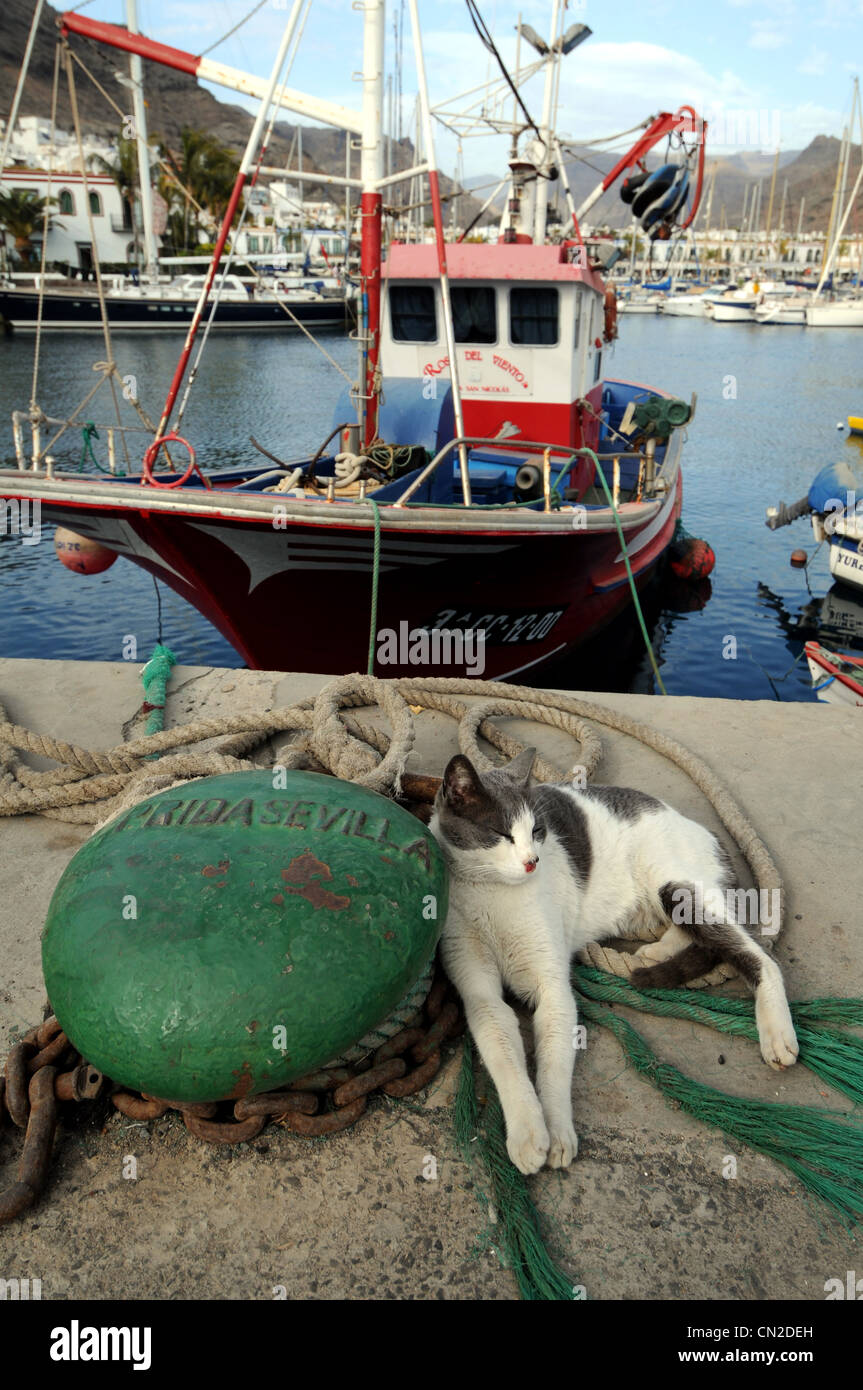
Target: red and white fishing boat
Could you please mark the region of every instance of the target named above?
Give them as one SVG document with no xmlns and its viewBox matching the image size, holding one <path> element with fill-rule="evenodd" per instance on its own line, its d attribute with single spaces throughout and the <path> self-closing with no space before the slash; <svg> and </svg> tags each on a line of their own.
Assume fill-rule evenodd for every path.
<svg viewBox="0 0 863 1390">
<path fill-rule="evenodd" d="M 805 651 L 814 689 L 820 700 L 827 703 L 857 706 L 863 706 L 863 655 L 851 652 L 833 652 L 813 640 L 805 643 Z"/>
<path fill-rule="evenodd" d="M 383 169 L 383 0 L 365 0 L 362 111 L 355 113 L 280 86 L 280 74 L 301 6 L 295 4 L 269 84 L 254 80 L 263 100 L 196 313 L 159 422 L 137 474 L 91 477 L 64 471 L 53 456 L 64 420 L 51 425 L 35 403 L 16 420 L 17 469 L 0 470 L 0 497 L 40 505 L 42 521 L 58 523 L 149 570 L 209 618 L 251 667 L 331 672 L 366 669 L 370 646 L 378 675 L 412 675 L 428 659 L 451 674 L 504 678 L 541 670 L 609 622 L 656 569 L 671 541 L 682 506 L 681 453 L 692 405 L 654 387 L 605 375 L 603 358 L 616 333 L 615 295 L 603 283 L 600 245 L 583 236 L 580 223 L 601 194 L 626 173 L 653 234 L 666 238 L 697 212 L 704 162 L 704 126 L 690 107 L 656 117 L 577 211 L 568 192 L 570 224 L 560 244 L 546 244 L 546 206 L 535 190 L 566 169 L 553 129 L 558 65 L 573 43 L 556 0 L 546 66 L 546 101 L 536 136 L 510 165 L 510 193 L 497 244 L 445 244 L 429 106 L 415 4 L 410 1 L 425 146 L 423 162 L 402 177 L 427 176 L 436 228 L 435 244 L 381 246 Z M 231 221 L 252 170 L 267 111 L 273 103 L 362 135 L 360 385 L 334 406 L 340 449 L 270 467 L 239 460 L 236 467 L 212 471 L 172 429 L 198 322 L 204 316 Z M 65 30 L 201 75 L 203 60 L 74 12 L 63 16 Z M 645 154 L 667 138 L 677 163 L 663 165 L 661 218 L 652 203 Z M 254 79 L 207 61 L 206 78 L 249 92 Z M 672 208 L 674 188 L 687 192 L 690 167 L 698 170 L 688 207 Z M 166 443 L 178 473 L 155 471 Z"/>
</svg>

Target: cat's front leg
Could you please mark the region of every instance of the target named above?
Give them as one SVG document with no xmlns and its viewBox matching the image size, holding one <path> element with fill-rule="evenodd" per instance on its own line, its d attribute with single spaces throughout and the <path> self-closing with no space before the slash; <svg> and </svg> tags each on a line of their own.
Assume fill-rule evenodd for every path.
<svg viewBox="0 0 863 1390">
<path fill-rule="evenodd" d="M 524 1048 L 516 1015 L 503 999 L 489 995 L 462 995 L 470 1031 L 476 1042 L 483 1061 L 497 1089 L 505 1119 L 507 1152 L 514 1165 L 526 1175 L 536 1172 L 544 1165 L 549 1150 L 550 1138 L 542 1107 L 528 1075 Z"/>
<path fill-rule="evenodd" d="M 537 1064 L 537 1087 L 550 1137 L 548 1159 L 549 1167 L 567 1167 L 577 1153 L 578 1142 L 572 1115 L 572 1079 L 575 1056 L 577 1013 L 575 1001 L 566 978 L 555 984 L 545 983 L 538 996 L 534 1017 Z"/>
</svg>

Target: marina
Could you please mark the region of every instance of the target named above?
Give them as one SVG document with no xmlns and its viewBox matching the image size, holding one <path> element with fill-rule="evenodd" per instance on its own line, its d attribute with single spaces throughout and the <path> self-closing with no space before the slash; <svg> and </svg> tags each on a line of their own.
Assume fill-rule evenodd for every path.
<svg viewBox="0 0 863 1390">
<path fill-rule="evenodd" d="M 104 0 L 60 14 L 42 0 L 17 0 L 0 27 L 0 856 L 6 910 L 0 919 L 0 1294 L 106 1320 L 151 1321 L 160 1350 L 185 1368 L 211 1301 L 622 1301 L 646 1320 L 656 1300 L 673 1310 L 658 1364 L 683 1359 L 693 1300 L 735 1303 L 737 1361 L 751 1320 L 775 1346 L 817 1301 L 858 1296 L 850 1253 L 863 1215 L 859 768 L 863 753 L 863 403 L 856 329 L 863 326 L 863 105 L 855 76 L 846 110 L 796 142 L 735 140 L 726 112 L 698 109 L 676 80 L 636 83 L 619 110 L 597 99 L 587 55 L 624 54 L 616 24 L 602 40 L 566 0 L 550 0 L 541 30 L 468 0 L 455 21 L 416 0 L 364 0 L 333 43 L 331 7 L 307 0 L 237 15 L 221 38 L 158 6 Z M 848 777 L 828 777 L 823 750 L 842 746 Z M 582 81 L 598 111 L 572 101 Z"/>
</svg>

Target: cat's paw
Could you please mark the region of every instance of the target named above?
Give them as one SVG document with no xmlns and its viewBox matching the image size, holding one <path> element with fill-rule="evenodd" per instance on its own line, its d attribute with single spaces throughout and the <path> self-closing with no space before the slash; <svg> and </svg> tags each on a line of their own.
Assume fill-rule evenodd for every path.
<svg viewBox="0 0 863 1390">
<path fill-rule="evenodd" d="M 667 946 L 663 944 L 663 939 L 642 944 L 633 954 L 633 958 L 638 960 L 640 966 L 644 967 L 664 962 L 670 954 Z"/>
<path fill-rule="evenodd" d="M 782 1006 L 766 1006 L 762 1009 L 756 1008 L 756 1017 L 761 1051 L 764 1061 L 774 1070 L 783 1070 L 797 1062 L 799 1046 L 789 1008 L 783 1002 Z"/>
<path fill-rule="evenodd" d="M 550 1138 L 543 1118 L 540 1113 L 538 1116 L 516 1121 L 507 1131 L 507 1152 L 515 1167 L 525 1174 L 536 1173 L 544 1164 L 549 1151 Z"/>
<path fill-rule="evenodd" d="M 550 1142 L 547 1160 L 549 1168 L 563 1168 L 569 1166 L 577 1154 L 578 1146 L 578 1137 L 571 1123 L 561 1125 L 552 1126 Z"/>
</svg>

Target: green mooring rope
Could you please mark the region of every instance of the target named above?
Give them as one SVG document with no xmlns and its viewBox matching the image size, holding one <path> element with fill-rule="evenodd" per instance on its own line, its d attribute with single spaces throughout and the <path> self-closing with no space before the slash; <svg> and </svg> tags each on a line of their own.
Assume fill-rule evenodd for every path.
<svg viewBox="0 0 863 1390">
<path fill-rule="evenodd" d="M 671 1105 L 784 1166 L 849 1229 L 863 1220 L 863 1130 L 858 1119 L 834 1110 L 734 1097 L 689 1077 L 672 1064 L 660 1062 L 644 1038 L 627 1021 L 607 1006 L 614 1003 L 662 1016 L 682 1018 L 735 1035 L 757 1040 L 753 1001 L 723 996 L 694 996 L 683 990 L 638 990 L 628 982 L 589 967 L 577 967 L 573 979 L 582 1017 L 613 1032 L 636 1072 L 657 1087 Z M 522 1298 L 533 1300 L 572 1300 L 579 1289 L 554 1265 L 543 1243 L 537 1210 L 530 1198 L 524 1176 L 507 1159 L 503 1116 L 492 1081 L 483 1073 L 489 1099 L 482 1122 L 475 1088 L 473 1048 L 467 1037 L 454 1114 L 457 1140 L 467 1163 L 476 1153 L 485 1167 L 488 1190 L 481 1198 L 496 1210 L 504 1263 L 514 1271 Z M 863 1103 L 863 1040 L 842 1029 L 863 1026 L 863 999 L 818 998 L 790 1005 L 800 1044 L 800 1063 L 858 1104 Z"/>
<path fill-rule="evenodd" d="M 373 510 L 374 520 L 374 538 L 369 640 L 367 667 L 367 675 L 374 675 L 374 647 L 377 628 L 377 619 L 381 540 L 381 525 L 379 504 L 372 498 L 366 498 Z"/>
<path fill-rule="evenodd" d="M 167 686 L 172 670 L 177 661 L 176 655 L 166 646 L 156 643 L 153 654 L 141 673 L 145 694 L 144 708 L 149 712 L 149 717 L 145 730 L 146 736 L 159 732 L 163 729 Z M 157 753 L 149 756 L 148 760 L 154 760 L 161 756 Z"/>
<path fill-rule="evenodd" d="M 107 468 L 100 464 L 93 451 L 92 444 L 92 438 L 100 439 L 100 435 L 94 422 L 88 421 L 82 426 L 82 452 L 78 467 L 80 472 L 88 458 L 99 471 L 110 476 L 124 476 L 113 474 L 111 469 Z"/>
<path fill-rule="evenodd" d="M 618 510 L 596 453 L 585 446 L 575 452 L 580 455 L 587 455 L 592 459 L 596 474 L 603 488 L 609 506 L 613 515 L 635 608 L 647 652 L 659 690 L 664 696 L 668 693 L 661 677 L 655 655 L 648 634 L 629 558 Z"/>
<path fill-rule="evenodd" d="M 456 1137 L 465 1162 L 470 1165 L 475 1155 L 484 1165 L 490 1192 L 479 1191 L 502 1244 L 505 1265 L 512 1269 L 522 1298 L 526 1300 L 571 1300 L 578 1296 L 571 1281 L 554 1264 L 546 1249 L 539 1227 L 539 1216 L 529 1194 L 525 1177 L 511 1163 L 506 1150 L 503 1116 L 493 1084 L 488 1078 L 488 1100 L 482 1124 L 474 1077 L 474 1053 L 470 1035 L 466 1033 L 459 1083 L 454 1106 L 454 1120 Z"/>
</svg>

